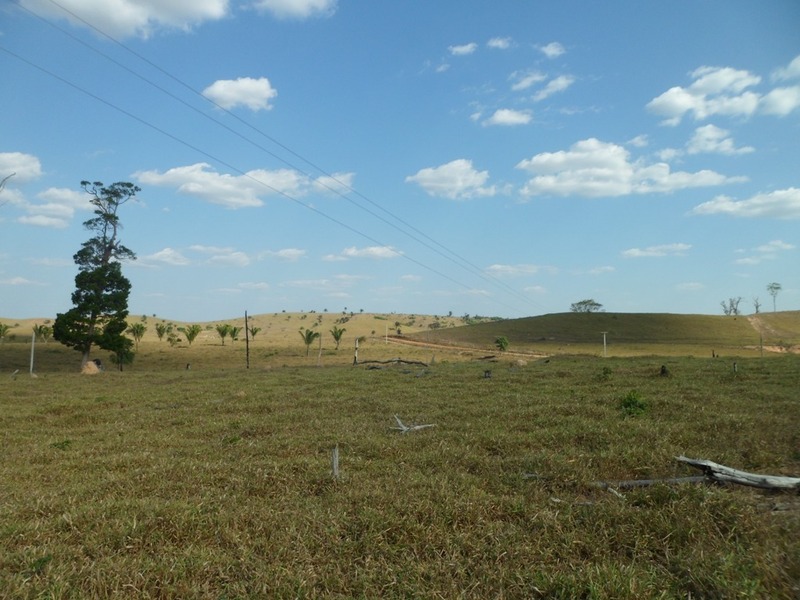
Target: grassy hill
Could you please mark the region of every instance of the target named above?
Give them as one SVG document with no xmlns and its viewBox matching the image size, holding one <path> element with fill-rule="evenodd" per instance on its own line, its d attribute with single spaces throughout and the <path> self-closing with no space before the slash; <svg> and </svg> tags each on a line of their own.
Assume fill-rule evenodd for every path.
<svg viewBox="0 0 800 600">
<path fill-rule="evenodd" d="M 605 332 L 608 354 L 697 354 L 738 351 L 757 352 L 762 342 L 767 350 L 783 349 L 800 344 L 800 311 L 785 312 L 733 317 L 723 316 L 632 313 L 562 313 L 526 318 L 483 323 L 474 326 L 432 330 L 412 335 L 412 338 L 438 344 L 446 344 L 492 348 L 497 337 L 504 336 L 510 341 L 509 350 L 552 354 L 575 353 L 603 353 L 603 332 Z"/>
<path fill-rule="evenodd" d="M 464 325 L 464 318 L 405 314 L 337 313 L 275 313 L 250 316 L 249 325 L 260 330 L 250 341 L 251 365 L 258 369 L 294 365 L 352 365 L 355 337 L 363 338 L 359 351 L 359 360 L 383 360 L 399 357 L 412 360 L 470 360 L 496 351 L 494 341 L 503 335 L 511 342 L 507 355 L 556 355 L 575 354 L 602 356 L 605 331 L 607 356 L 712 356 L 759 356 L 762 344 L 767 355 L 800 348 L 800 310 L 735 317 L 673 314 L 565 313 L 510 320 L 487 320 L 481 323 Z M 191 346 L 177 330 L 189 323 L 142 316 L 130 320 L 144 323 L 147 331 L 139 344 L 133 370 L 172 370 L 191 366 L 216 369 L 239 368 L 247 360 L 243 330 L 237 341 L 227 339 L 224 345 L 215 328 L 221 324 L 244 327 L 244 317 L 201 323 L 202 331 Z M 48 319 L 0 320 L 10 328 L 0 344 L 0 372 L 29 369 L 31 336 L 34 325 L 51 323 Z M 51 340 L 37 345 L 35 367 L 38 372 L 74 370 L 77 356 L 75 352 Z M 180 338 L 172 344 L 157 336 L 156 325 L 170 325 Z M 317 341 L 307 350 L 299 333 L 302 328 L 320 332 L 322 345 Z M 336 349 L 330 330 L 334 327 L 346 329 L 340 348 Z M 95 355 L 107 362 L 108 352 L 97 351 Z"/>
</svg>

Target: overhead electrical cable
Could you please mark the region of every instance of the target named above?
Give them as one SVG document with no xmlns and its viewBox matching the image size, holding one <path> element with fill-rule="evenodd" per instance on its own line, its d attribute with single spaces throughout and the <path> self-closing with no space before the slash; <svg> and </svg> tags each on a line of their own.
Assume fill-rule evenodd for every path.
<svg viewBox="0 0 800 600">
<path fill-rule="evenodd" d="M 53 5 L 105 38 L 167 77 L 193 94 L 222 111 L 241 124 L 259 134 L 269 141 L 314 169 L 337 184 L 339 188 L 332 187 L 323 181 L 317 181 L 318 185 L 341 197 L 350 203 L 406 236 L 490 284 L 500 287 L 518 299 L 528 304 L 537 304 L 527 296 L 444 245 L 325 170 L 321 167 L 202 93 L 156 63 L 139 53 L 65 7 L 55 0 L 47 0 Z M 311 175 L 299 167 L 188 103 L 167 90 L 44 18 L 23 7 L 27 12 L 51 26 L 182 104 L 286 165 L 311 178 Z M 350 193 L 362 199 L 416 234 L 412 234 L 366 207 L 356 202 L 346 194 L 341 193 L 341 189 L 345 189 Z M 420 239 L 417 235 L 426 239 Z"/>
<path fill-rule="evenodd" d="M 288 199 L 297 204 L 371 242 L 386 248 L 386 244 L 348 224 L 281 190 L 276 188 L 247 172 L 179 137 L 121 107 L 74 83 L 65 78 L 1 45 L 0 50 L 29 66 L 57 80 L 79 92 L 134 120 L 139 123 L 213 161 L 273 192 Z M 472 287 L 402 252 L 397 252 L 398 256 L 440 277 L 468 290 L 472 290 Z M 517 309 L 495 298 L 495 302 L 513 310 Z"/>
<path fill-rule="evenodd" d="M 527 296 L 484 270 L 363 194 L 313 162 L 216 102 L 160 66 L 103 31 L 54 0 L 47 0 L 53 5 L 164 75 L 203 100 L 213 105 L 246 127 L 254 131 L 323 175 L 338 187 L 331 186 L 322 178 L 315 179 L 312 175 L 257 142 L 203 111 L 156 83 L 62 28 L 25 7 L 20 8 L 142 81 L 184 106 L 314 181 L 318 185 L 341 197 L 368 214 L 439 255 L 487 282 L 501 288 L 526 304 L 536 304 Z M 352 199 L 349 194 L 355 195 L 401 224 L 401 227 Z M 203 154 L 243 175 L 248 174 L 194 147 Z M 340 221 L 313 208 L 317 212 L 340 224 Z M 296 198 L 291 199 L 307 207 L 312 208 Z M 351 226 L 345 226 L 350 230 L 360 233 Z M 428 270 L 434 270 L 414 260 Z M 364 236 L 379 244 L 369 236 Z"/>
</svg>

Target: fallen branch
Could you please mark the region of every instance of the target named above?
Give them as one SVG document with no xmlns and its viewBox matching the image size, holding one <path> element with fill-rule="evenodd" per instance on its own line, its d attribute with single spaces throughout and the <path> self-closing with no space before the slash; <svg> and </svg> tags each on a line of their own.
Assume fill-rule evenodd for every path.
<svg viewBox="0 0 800 600">
<path fill-rule="evenodd" d="M 800 478 L 794 477 L 764 475 L 750 473 L 715 463 L 711 461 L 702 459 L 691 459 L 684 456 L 680 456 L 675 459 L 703 471 L 706 477 L 714 481 L 728 483 L 734 483 L 763 489 L 780 490 L 791 490 L 800 491 Z"/>
<path fill-rule="evenodd" d="M 410 432 L 436 426 L 434 424 L 412 425 L 408 426 L 402 423 L 402 422 L 397 415 L 393 415 L 398 425 L 397 427 L 392 427 L 392 429 L 398 430 L 405 434 Z"/>
<path fill-rule="evenodd" d="M 373 364 L 400 364 L 417 365 L 427 367 L 428 365 L 427 363 L 419 361 L 414 361 L 397 358 L 382 361 L 376 360 L 362 361 L 358 363 L 362 365 Z"/>
</svg>

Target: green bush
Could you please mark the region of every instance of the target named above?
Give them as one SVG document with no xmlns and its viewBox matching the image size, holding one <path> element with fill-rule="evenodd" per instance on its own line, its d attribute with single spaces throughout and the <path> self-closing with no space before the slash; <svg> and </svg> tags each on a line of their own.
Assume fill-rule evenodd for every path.
<svg viewBox="0 0 800 600">
<path fill-rule="evenodd" d="M 621 399 L 620 406 L 625 416 L 638 416 L 645 413 L 647 409 L 647 404 L 636 390 L 632 390 Z"/>
</svg>

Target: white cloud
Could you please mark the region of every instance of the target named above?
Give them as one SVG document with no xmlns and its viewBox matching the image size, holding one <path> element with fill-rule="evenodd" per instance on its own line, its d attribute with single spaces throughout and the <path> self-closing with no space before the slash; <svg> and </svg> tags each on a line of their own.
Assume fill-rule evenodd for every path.
<svg viewBox="0 0 800 600">
<path fill-rule="evenodd" d="M 485 126 L 510 126 L 525 125 L 531 122 L 532 116 L 529 110 L 521 111 L 510 109 L 498 109 L 495 113 L 481 123 Z"/>
<path fill-rule="evenodd" d="M 507 49 L 511 46 L 511 37 L 496 37 L 490 39 L 487 43 L 488 48 L 498 49 L 502 50 Z"/>
<path fill-rule="evenodd" d="M 552 95 L 563 91 L 569 88 L 574 83 L 575 79 L 574 77 L 567 75 L 557 77 L 549 82 L 543 89 L 535 93 L 533 97 L 534 101 L 541 101 Z"/>
<path fill-rule="evenodd" d="M 218 80 L 203 90 L 202 94 L 224 109 L 231 109 L 238 106 L 244 106 L 253 111 L 268 110 L 272 108 L 270 101 L 279 95 L 266 77 L 255 79 L 248 77 L 243 77 L 232 80 Z"/>
<path fill-rule="evenodd" d="M 313 182 L 314 191 L 325 192 L 331 192 L 337 194 L 346 194 L 352 191 L 355 173 L 335 173 L 329 176 L 321 176 Z"/>
<path fill-rule="evenodd" d="M 388 259 L 400 257 L 403 254 L 390 246 L 372 246 L 363 248 L 349 247 L 344 249 L 340 255 L 344 258 L 358 258 L 381 259 Z"/>
<path fill-rule="evenodd" d="M 695 80 L 686 88 L 678 86 L 672 88 L 650 101 L 646 106 L 650 111 L 665 118 L 662 124 L 674 126 L 680 123 L 684 116 L 691 115 L 696 120 L 703 120 L 715 115 L 741 117 L 749 117 L 757 112 L 780 117 L 785 116 L 800 108 L 800 86 L 777 87 L 763 94 L 750 89 L 761 83 L 762 78 L 745 70 L 739 70 L 728 67 L 706 67 L 695 70 L 690 76 Z M 800 78 L 800 55 L 786 67 L 775 70 L 771 79 L 782 81 Z"/>
<path fill-rule="evenodd" d="M 18 276 L 8 279 L 0 280 L 0 285 L 17 286 L 41 286 L 46 284 L 39 282 L 27 279 L 27 278 Z"/>
<path fill-rule="evenodd" d="M 713 67 L 703 66 L 690 73 L 694 80 L 688 88 L 677 86 L 672 88 L 650 101 L 646 106 L 650 111 L 666 118 L 663 123 L 667 125 L 677 125 L 686 114 L 690 114 L 697 120 L 705 119 L 713 115 L 721 115 L 746 117 L 752 115 L 758 108 L 760 96 L 747 89 L 760 83 L 761 78 L 746 71 L 725 67 Z"/>
<path fill-rule="evenodd" d="M 39 178 L 42 174 L 41 164 L 38 158 L 32 155 L 19 152 L 4 152 L 0 154 L 0 180 L 14 173 L 15 175 L 6 181 L 6 186 L 28 182 Z"/>
<path fill-rule="evenodd" d="M 476 51 L 478 46 L 476 42 L 472 42 L 467 44 L 450 46 L 448 48 L 449 52 L 454 56 L 463 56 L 472 54 Z"/>
<path fill-rule="evenodd" d="M 244 253 L 229 247 L 221 247 L 198 245 L 194 245 L 190 247 L 191 250 L 209 256 L 206 260 L 207 264 L 212 264 L 224 266 L 234 266 L 243 267 L 249 265 L 251 261 L 249 257 Z"/>
<path fill-rule="evenodd" d="M 736 217 L 756 218 L 761 217 L 769 217 L 783 219 L 800 219 L 800 188 L 788 188 L 760 194 L 744 200 L 735 200 L 729 197 L 721 195 L 709 201 L 696 206 L 691 212 L 695 214 L 709 215 L 716 214 L 724 214 Z"/>
<path fill-rule="evenodd" d="M 466 159 L 457 159 L 443 165 L 436 167 L 423 168 L 414 175 L 405 178 L 406 183 L 416 183 L 428 194 L 435 197 L 442 197 L 457 200 L 479 197 L 492 196 L 496 194 L 495 186 L 486 186 L 489 175 L 488 171 L 477 171 L 473 166 L 471 161 Z"/>
<path fill-rule="evenodd" d="M 712 186 L 743 181 L 743 178 L 727 177 L 712 171 L 704 170 L 694 173 L 671 171 L 667 163 L 646 164 L 641 160 L 631 162 L 629 151 L 619 145 L 591 138 L 574 143 L 567 151 L 541 153 L 519 162 L 516 167 L 534 174 L 520 192 L 525 196 L 545 195 L 599 197 L 660 192 L 664 193 L 686 188 Z"/>
<path fill-rule="evenodd" d="M 707 153 L 716 153 L 729 155 L 750 153 L 754 151 L 754 147 L 746 146 L 737 148 L 734 143 L 729 131 L 710 124 L 696 128 L 694 135 L 687 145 L 687 150 L 689 154 Z"/>
<path fill-rule="evenodd" d="M 302 19 L 319 16 L 320 17 L 328 17 L 334 14 L 337 8 L 337 0 L 256 0 L 253 5 L 258 10 L 270 12 L 273 16 L 283 19 Z"/>
<path fill-rule="evenodd" d="M 305 250 L 293 248 L 288 248 L 275 251 L 268 251 L 259 256 L 264 257 L 275 258 L 291 262 L 294 262 L 304 257 L 307 253 Z"/>
<path fill-rule="evenodd" d="M 314 182 L 296 171 L 285 169 L 271 171 L 263 170 L 253 170 L 238 176 L 216 173 L 208 163 L 198 163 L 193 165 L 172 168 L 162 173 L 154 170 L 136 172 L 133 176 L 141 183 L 166 187 L 175 187 L 179 193 L 200 198 L 210 203 L 234 209 L 246 207 L 258 207 L 264 205 L 261 197 L 273 194 L 280 194 L 296 197 L 309 193 L 314 187 Z"/>
<path fill-rule="evenodd" d="M 148 0 L 60 0 L 59 4 L 69 11 L 72 15 L 66 13 L 55 4 L 45 0 L 21 0 L 21 5 L 39 14 L 51 17 L 69 20 L 73 25 L 85 27 L 87 22 L 97 29 L 113 37 L 124 37 L 139 36 L 145 38 L 160 29 L 179 29 L 185 31 L 204 22 L 222 19 L 229 13 L 229 0 L 188 0 L 176 1 Z"/>
<path fill-rule="evenodd" d="M 760 108 L 763 113 L 780 117 L 786 116 L 795 110 L 800 106 L 800 86 L 776 88 L 767 93 L 761 100 Z"/>
<path fill-rule="evenodd" d="M 556 58 L 564 54 L 566 50 L 563 45 L 557 42 L 552 42 L 548 44 L 539 48 L 544 55 L 548 58 Z"/>
<path fill-rule="evenodd" d="M 522 91 L 531 87 L 536 84 L 541 82 L 547 79 L 547 76 L 537 71 L 516 71 L 508 78 L 513 82 L 510 88 L 514 91 Z"/>
<path fill-rule="evenodd" d="M 756 265 L 768 260 L 773 260 L 777 259 L 779 253 L 795 249 L 795 245 L 779 240 L 773 240 L 752 250 L 757 254 L 735 260 L 734 263 L 741 265 Z"/>
<path fill-rule="evenodd" d="M 36 203 L 28 202 L 19 197 L 13 199 L 16 206 L 26 211 L 27 215 L 18 218 L 17 222 L 28 225 L 60 229 L 66 228 L 78 210 L 88 211 L 92 210 L 88 194 L 65 188 L 49 188 L 37 194 L 38 198 L 47 201 L 43 203 Z"/>
<path fill-rule="evenodd" d="M 628 141 L 627 144 L 638 148 L 647 147 L 649 143 L 648 135 L 643 134 L 635 137 Z"/>
<path fill-rule="evenodd" d="M 756 248 L 756 250 L 760 252 L 767 253 L 774 253 L 780 251 L 786 251 L 795 249 L 796 246 L 792 244 L 784 242 L 781 240 L 773 240 Z"/>
<path fill-rule="evenodd" d="M 683 256 L 693 246 L 683 243 L 672 243 L 674 244 L 656 245 L 647 247 L 642 249 L 638 248 L 632 248 L 622 252 L 622 256 L 629 258 L 654 257 L 675 256 Z"/>
<path fill-rule="evenodd" d="M 156 263 L 166 264 L 172 266 L 184 266 L 190 264 L 191 261 L 180 252 L 170 247 L 167 247 L 157 252 L 140 258 L 138 262 L 146 265 Z"/>
<path fill-rule="evenodd" d="M 800 79 L 800 55 L 797 55 L 786 67 L 782 67 L 775 70 L 772 75 L 772 79 L 776 81 L 782 81 L 794 79 Z"/>
</svg>

